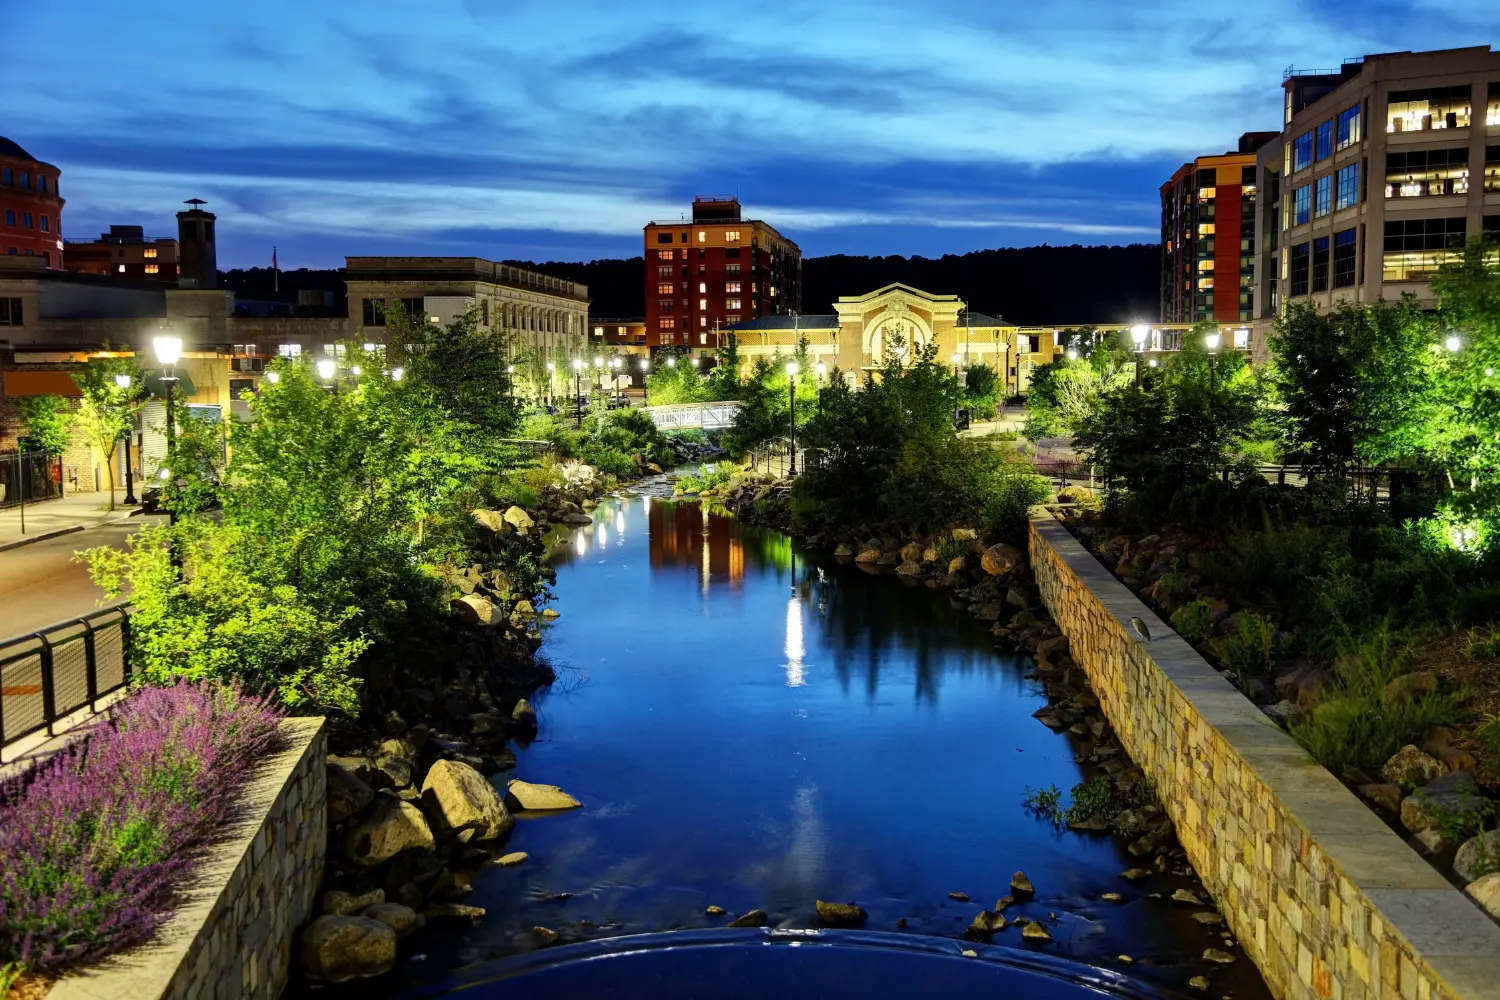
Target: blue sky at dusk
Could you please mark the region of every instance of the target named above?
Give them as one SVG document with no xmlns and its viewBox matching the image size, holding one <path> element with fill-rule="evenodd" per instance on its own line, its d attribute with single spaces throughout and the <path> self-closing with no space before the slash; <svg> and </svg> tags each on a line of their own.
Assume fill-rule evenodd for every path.
<svg viewBox="0 0 1500 1000">
<path fill-rule="evenodd" d="M 0 133 L 62 169 L 65 235 L 87 238 L 114 223 L 136 223 L 165 236 L 183 199 L 201 196 L 220 217 L 220 266 L 266 264 L 276 243 L 283 268 L 341 266 L 344 254 L 458 254 L 542 260 L 638 255 L 645 221 L 678 218 L 695 194 L 731 194 L 800 243 L 805 253 L 943 254 L 999 245 L 1155 242 L 1159 184 L 1187 157 L 1230 149 L 1241 131 L 1278 127 L 1283 69 L 1336 67 L 1343 58 L 1377 51 L 1500 44 L 1500 5 L 1490 0 L 1192 0 L 1149 3 L 1108 0 L 699 3 L 473 0 L 160 4 L 0 0 L 6 54 L 0 64 Z"/>
</svg>

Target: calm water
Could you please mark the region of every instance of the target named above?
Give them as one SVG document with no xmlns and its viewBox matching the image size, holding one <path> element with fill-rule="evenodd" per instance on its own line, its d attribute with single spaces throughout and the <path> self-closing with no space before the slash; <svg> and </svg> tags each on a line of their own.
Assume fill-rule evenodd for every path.
<svg viewBox="0 0 1500 1000">
<path fill-rule="evenodd" d="M 992 907 L 1017 869 L 1027 871 L 1039 895 L 1006 916 L 1059 917 L 1050 951 L 1123 971 L 1176 990 L 1206 968 L 1198 955 L 1219 940 L 1186 919 L 1192 909 L 1145 897 L 1184 884 L 1161 876 L 1134 887 L 1117 876 L 1136 863 L 1109 837 L 1056 830 L 1020 808 L 1027 786 L 1070 788 L 1083 777 L 1070 742 L 1031 718 L 1046 700 L 1019 657 L 997 653 L 986 631 L 936 591 L 804 554 L 785 536 L 658 499 L 637 496 L 610 502 L 554 552 L 560 612 L 544 649 L 559 669 L 560 681 L 537 699 L 541 738 L 518 751 L 517 778 L 560 785 L 585 803 L 579 811 L 519 821 L 506 849 L 531 854 L 522 867 L 481 871 L 469 901 L 490 910 L 481 925 L 437 924 L 403 947 L 402 961 L 382 992 L 436 982 L 458 967 L 531 949 L 531 927 L 544 924 L 571 938 L 723 926 L 705 907 L 769 911 L 771 926 L 813 927 L 815 899 L 856 901 L 868 910 L 870 930 L 895 930 L 903 917 L 909 933 L 958 938 L 981 905 Z M 1246 959 L 1215 979 L 1213 995 L 1266 996 Z M 1021 946 L 1019 930 L 998 934 L 995 943 Z M 1106 890 L 1126 894 L 1125 905 L 1097 901 Z M 973 904 L 948 900 L 953 891 L 968 893 Z"/>
</svg>

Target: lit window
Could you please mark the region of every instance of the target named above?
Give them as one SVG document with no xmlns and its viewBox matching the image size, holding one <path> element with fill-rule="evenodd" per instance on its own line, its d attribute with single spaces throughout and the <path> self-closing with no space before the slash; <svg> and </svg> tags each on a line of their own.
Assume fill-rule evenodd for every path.
<svg viewBox="0 0 1500 1000">
<path fill-rule="evenodd" d="M 1387 132 L 1421 131 L 1448 128 L 1467 127 L 1470 123 L 1472 87 L 1468 84 L 1457 86 L 1426 88 L 1388 92 Z"/>
<path fill-rule="evenodd" d="M 741 283 L 738 281 L 726 281 L 725 291 L 729 294 L 737 294 L 741 292 Z"/>
<path fill-rule="evenodd" d="M 708 333 L 700 333 L 700 345 L 706 345 L 708 340 Z"/>
<path fill-rule="evenodd" d="M 627 332 L 627 328 L 623 326 L 617 327 L 617 331 L 620 336 L 624 336 Z"/>
<path fill-rule="evenodd" d="M 674 285 L 670 282 L 663 282 L 658 284 L 658 295 L 670 295 L 674 293 Z"/>
<path fill-rule="evenodd" d="M 658 326 L 660 330 L 670 330 L 675 329 L 675 317 L 661 317 L 659 319 Z"/>
<path fill-rule="evenodd" d="M 595 326 L 594 331 L 595 336 L 603 337 L 603 326 Z"/>
<path fill-rule="evenodd" d="M 159 265 L 154 263 L 144 265 L 144 270 L 146 274 L 156 274 L 159 270 Z"/>
<path fill-rule="evenodd" d="M 707 290 L 707 282 L 700 282 L 699 285 L 698 290 L 700 294 L 705 294 Z"/>
<path fill-rule="evenodd" d="M 698 231 L 697 238 L 699 243 L 706 243 L 706 231 Z"/>
<path fill-rule="evenodd" d="M 126 265 L 120 263 L 117 267 L 118 273 L 124 273 L 126 270 Z"/>
<path fill-rule="evenodd" d="M 725 242 L 739 242 L 741 238 L 741 232 L 736 230 L 725 231 Z"/>
<path fill-rule="evenodd" d="M 1198 198 L 1200 202 L 1206 202 L 1214 199 L 1216 195 L 1216 187 L 1209 186 L 1207 187 L 1200 187 L 1198 191 Z"/>
<path fill-rule="evenodd" d="M 769 286 L 769 296 L 775 298 L 777 293 L 775 286 Z M 754 291 L 754 287 L 752 284 L 752 292 Z"/>
<path fill-rule="evenodd" d="M 1198 236 L 1201 238 L 1215 235 L 1215 223 L 1200 223 L 1198 227 Z"/>
<path fill-rule="evenodd" d="M 148 259 L 153 259 L 158 257 L 158 252 L 156 248 L 146 248 L 143 253 L 143 256 Z"/>
<path fill-rule="evenodd" d="M 674 259 L 674 251 L 670 249 L 665 249 L 663 250 L 658 250 L 657 255 L 659 260 L 667 260 L 669 261 Z"/>
<path fill-rule="evenodd" d="M 285 343 L 278 345 L 277 351 L 279 356 L 289 358 L 299 357 L 302 352 L 302 346 L 298 343 Z"/>
<path fill-rule="evenodd" d="M 726 300 L 726 308 L 729 309 L 737 310 L 741 308 L 741 300 L 737 298 Z"/>
<path fill-rule="evenodd" d="M 1391 151 L 1386 155 L 1385 198 L 1400 198 L 1439 195 L 1466 194 L 1469 188 L 1469 150 L 1467 146 L 1442 149 L 1416 150 L 1408 152 Z"/>
<path fill-rule="evenodd" d="M 1211 290 L 1214 286 L 1214 278 L 1211 276 L 1199 278 L 1198 283 L 1198 290 L 1202 291 L 1207 290 Z"/>
<path fill-rule="evenodd" d="M 1455 258 L 1464 241 L 1467 229 L 1465 217 L 1428 219 L 1390 220 L 1385 221 L 1383 247 L 1383 281 L 1430 281 L 1436 274 L 1439 267 Z"/>
<path fill-rule="evenodd" d="M 1215 261 L 1211 258 L 1197 261 L 1197 268 L 1200 272 L 1213 271 L 1215 267 Z"/>
<path fill-rule="evenodd" d="M 708 323 L 707 316 L 700 316 L 700 327 L 706 327 Z"/>
<path fill-rule="evenodd" d="M 708 303 L 706 299 L 700 299 L 697 307 L 701 310 L 706 310 L 708 307 Z"/>
</svg>

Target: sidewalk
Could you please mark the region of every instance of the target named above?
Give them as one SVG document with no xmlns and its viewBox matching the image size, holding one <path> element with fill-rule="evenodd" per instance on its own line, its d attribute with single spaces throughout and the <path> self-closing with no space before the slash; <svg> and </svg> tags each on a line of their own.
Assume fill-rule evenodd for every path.
<svg viewBox="0 0 1500 1000">
<path fill-rule="evenodd" d="M 26 503 L 24 510 L 25 534 L 21 532 L 22 510 L 19 506 L 0 509 L 0 551 L 17 546 L 123 519 L 139 508 L 118 505 L 124 494 L 122 489 L 116 496 L 117 508 L 113 511 L 107 510 L 109 497 L 107 492 L 77 493 L 37 503 Z"/>
</svg>

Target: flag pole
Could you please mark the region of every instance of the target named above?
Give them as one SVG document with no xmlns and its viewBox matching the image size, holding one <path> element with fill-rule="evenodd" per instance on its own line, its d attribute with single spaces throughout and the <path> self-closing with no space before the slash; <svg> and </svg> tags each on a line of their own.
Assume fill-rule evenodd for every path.
<svg viewBox="0 0 1500 1000">
<path fill-rule="evenodd" d="M 273 285 L 275 294 L 279 294 L 279 268 L 277 258 L 276 248 L 273 244 Z"/>
</svg>

